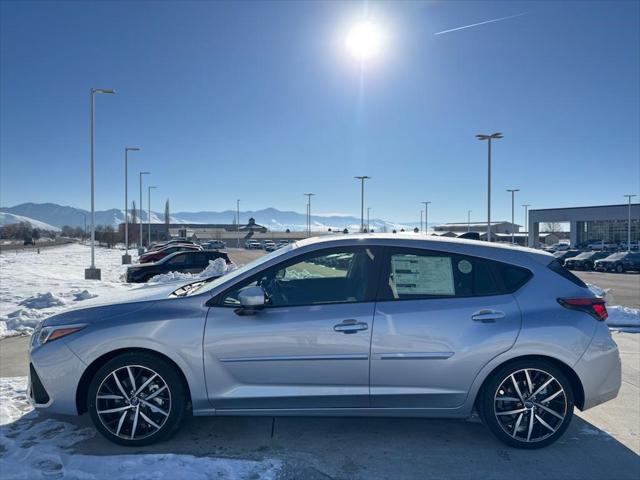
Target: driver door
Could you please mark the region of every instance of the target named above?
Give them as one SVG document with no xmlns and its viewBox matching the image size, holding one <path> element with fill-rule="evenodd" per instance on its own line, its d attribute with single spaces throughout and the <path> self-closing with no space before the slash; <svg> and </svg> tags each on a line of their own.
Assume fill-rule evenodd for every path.
<svg viewBox="0 0 640 480">
<path fill-rule="evenodd" d="M 216 409 L 269 409 L 352 408 L 369 406 L 369 353 L 375 304 L 374 299 L 378 268 L 378 256 L 375 249 L 362 247 L 343 247 L 304 254 L 265 270 L 233 286 L 218 296 L 216 303 L 208 312 L 204 341 L 205 375 L 210 399 Z M 238 292 L 248 286 L 261 286 L 267 294 L 267 304 L 264 308 L 250 315 L 244 315 L 238 300 Z"/>
</svg>

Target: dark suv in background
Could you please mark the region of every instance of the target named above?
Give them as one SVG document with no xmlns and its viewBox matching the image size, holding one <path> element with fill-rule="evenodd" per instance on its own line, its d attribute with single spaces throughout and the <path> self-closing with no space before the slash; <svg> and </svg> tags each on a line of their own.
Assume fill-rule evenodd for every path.
<svg viewBox="0 0 640 480">
<path fill-rule="evenodd" d="M 628 271 L 640 271 L 640 253 L 630 252 L 617 252 L 605 258 L 595 261 L 595 270 L 604 272 L 609 271 L 614 271 L 618 273 L 622 273 Z"/>
<path fill-rule="evenodd" d="M 131 266 L 127 269 L 126 280 L 129 283 L 142 283 L 146 282 L 151 278 L 157 275 L 171 272 L 190 273 L 199 273 L 208 267 L 210 261 L 220 258 L 224 259 L 227 264 L 231 263 L 227 254 L 216 250 L 196 251 L 179 251 L 166 256 L 157 262 Z"/>
<path fill-rule="evenodd" d="M 580 250 L 565 250 L 561 251 L 557 251 L 553 253 L 553 255 L 558 261 L 561 265 L 564 265 L 564 262 L 570 258 L 576 257 L 578 255 L 582 253 L 582 251 Z"/>
<path fill-rule="evenodd" d="M 587 252 L 583 252 L 574 257 L 565 260 L 564 265 L 567 269 L 582 270 L 593 270 L 595 261 L 606 257 L 611 254 L 609 252 L 601 251 L 589 251 Z"/>
</svg>

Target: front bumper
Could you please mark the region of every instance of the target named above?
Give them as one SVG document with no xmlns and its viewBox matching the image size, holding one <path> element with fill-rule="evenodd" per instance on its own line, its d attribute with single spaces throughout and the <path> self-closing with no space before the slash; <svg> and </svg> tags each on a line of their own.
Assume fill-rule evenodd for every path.
<svg viewBox="0 0 640 480">
<path fill-rule="evenodd" d="M 588 409 L 612 399 L 617 396 L 621 386 L 621 361 L 617 345 L 612 338 L 608 328 L 602 321 L 598 326 L 595 334 L 589 346 L 582 357 L 574 367 L 575 371 L 580 379 L 584 390 L 584 410 Z"/>
<path fill-rule="evenodd" d="M 28 393 L 34 408 L 43 409 L 56 414 L 77 415 L 76 392 L 82 375 L 87 367 L 68 347 L 62 338 L 40 346 L 33 347 L 29 353 L 30 361 L 30 371 Z"/>
</svg>

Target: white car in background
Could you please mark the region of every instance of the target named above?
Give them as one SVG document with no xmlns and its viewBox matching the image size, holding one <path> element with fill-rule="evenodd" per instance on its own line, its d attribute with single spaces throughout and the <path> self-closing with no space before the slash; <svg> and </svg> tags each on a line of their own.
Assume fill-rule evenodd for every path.
<svg viewBox="0 0 640 480">
<path fill-rule="evenodd" d="M 271 240 L 266 240 L 264 241 L 263 242 L 263 247 L 265 251 L 269 252 L 273 251 L 277 249 L 275 242 Z"/>
<path fill-rule="evenodd" d="M 247 242 L 246 240 L 245 247 L 248 249 L 262 249 L 262 245 L 258 241 L 254 240 L 248 240 Z"/>
</svg>

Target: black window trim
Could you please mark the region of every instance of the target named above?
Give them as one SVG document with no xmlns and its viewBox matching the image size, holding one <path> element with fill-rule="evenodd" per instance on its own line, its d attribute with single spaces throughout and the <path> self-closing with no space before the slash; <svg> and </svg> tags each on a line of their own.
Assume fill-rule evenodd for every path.
<svg viewBox="0 0 640 480">
<path fill-rule="evenodd" d="M 262 276 L 271 270 L 275 269 L 279 270 L 298 263 L 306 257 L 322 256 L 332 251 L 338 251 L 335 253 L 346 253 L 352 250 L 365 250 L 369 249 L 374 251 L 374 260 L 370 282 L 365 300 L 360 301 L 334 302 L 323 302 L 285 306 L 276 306 L 264 305 L 264 309 L 290 308 L 307 307 L 329 305 L 350 305 L 364 303 L 375 303 L 378 297 L 382 262 L 382 258 L 384 255 L 383 247 L 376 245 L 344 245 L 340 246 L 326 247 L 320 249 L 302 252 L 297 255 L 279 263 L 263 268 L 252 275 L 239 280 L 207 301 L 206 304 L 211 307 L 215 307 L 237 309 L 238 305 L 224 305 L 224 297 L 230 292 L 238 288 L 238 285 L 245 283 L 252 283 L 257 277 Z"/>
<path fill-rule="evenodd" d="M 386 246 L 382 255 L 382 264 L 379 269 L 379 278 L 376 296 L 376 302 L 418 301 L 431 300 L 472 298 L 495 297 L 507 295 L 512 295 L 526 285 L 533 278 L 533 273 L 528 268 L 484 257 L 455 252 L 414 247 L 398 246 Z M 412 252 L 406 254 L 421 255 L 427 254 L 434 256 L 440 256 L 444 255 L 466 257 L 472 259 L 487 261 L 489 264 L 491 275 L 497 286 L 501 291 L 500 293 L 476 295 L 427 295 L 416 298 L 407 298 L 385 299 L 380 298 L 380 293 L 385 286 L 383 282 L 387 281 L 390 273 L 390 263 L 392 252 L 401 251 L 406 252 Z M 505 284 L 501 275 L 497 272 L 496 263 L 508 267 L 515 267 L 524 270 L 528 273 L 527 279 L 514 289 L 508 289 Z"/>
</svg>

